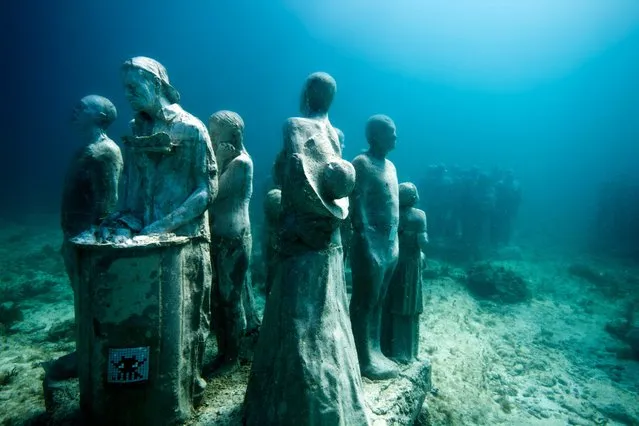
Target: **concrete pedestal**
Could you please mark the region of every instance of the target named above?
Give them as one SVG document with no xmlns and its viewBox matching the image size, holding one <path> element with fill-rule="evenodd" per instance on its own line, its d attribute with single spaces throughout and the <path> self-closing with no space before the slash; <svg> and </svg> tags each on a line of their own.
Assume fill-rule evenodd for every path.
<svg viewBox="0 0 639 426">
<path fill-rule="evenodd" d="M 80 404 L 85 420 L 91 424 L 128 425 L 152 424 L 163 425 L 183 422 L 192 415 L 195 394 L 204 390 L 198 388 L 202 356 L 206 335 L 203 329 L 208 323 L 201 313 L 203 304 L 208 307 L 210 267 L 206 244 L 186 237 L 169 237 L 165 238 L 147 238 L 132 244 L 93 244 L 80 241 L 73 242 L 76 256 L 77 287 L 75 297 Z"/>
</svg>

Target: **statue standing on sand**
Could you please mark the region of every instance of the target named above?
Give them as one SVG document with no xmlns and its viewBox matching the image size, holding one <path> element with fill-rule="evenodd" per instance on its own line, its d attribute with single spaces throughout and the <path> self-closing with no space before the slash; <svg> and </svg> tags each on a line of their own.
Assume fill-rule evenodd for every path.
<svg viewBox="0 0 639 426">
<path fill-rule="evenodd" d="M 350 255 L 353 286 L 350 308 L 350 315 L 362 376 L 375 380 L 393 378 L 399 374 L 398 366 L 381 352 L 381 325 L 383 302 L 397 263 L 399 249 L 397 235 L 399 216 L 399 199 L 397 173 L 394 164 L 386 159 L 386 155 L 396 146 L 396 128 L 394 122 L 386 115 L 375 115 L 369 118 L 366 127 L 366 137 L 370 146 L 369 150 L 355 158 L 353 162 L 356 172 L 356 186 L 350 197 L 350 209 L 353 232 Z"/>
<path fill-rule="evenodd" d="M 399 198 L 400 214 L 398 234 L 399 244 L 399 260 L 388 290 L 383 318 L 384 329 L 383 334 L 383 349 L 388 356 L 402 363 L 408 363 L 418 359 L 419 337 L 419 317 L 423 310 L 422 287 L 422 260 L 421 256 L 428 244 L 427 223 L 424 211 L 414 207 L 419 198 L 416 186 L 411 182 L 399 184 Z"/>
<path fill-rule="evenodd" d="M 218 111 L 209 118 L 209 132 L 219 168 L 219 190 L 209 212 L 209 217 L 212 235 L 211 254 L 214 277 L 211 292 L 211 307 L 218 347 L 218 357 L 215 363 L 215 370 L 220 368 L 224 371 L 234 371 L 239 365 L 240 340 L 247 331 L 247 326 L 257 330 L 259 324 L 253 303 L 252 288 L 250 280 L 250 265 L 252 242 L 249 214 L 249 206 L 253 189 L 253 162 L 243 144 L 244 121 L 237 113 L 230 111 Z"/>
<path fill-rule="evenodd" d="M 90 95 L 81 99 L 74 109 L 72 120 L 73 126 L 86 144 L 77 150 L 67 171 L 64 184 L 61 207 L 61 225 L 63 233 L 62 253 L 66 270 L 73 288 L 75 289 L 74 267 L 75 259 L 69 244 L 69 240 L 92 227 L 96 227 L 107 217 L 116 210 L 118 198 L 118 187 L 123 165 L 122 155 L 119 146 L 107 136 L 106 130 L 117 118 L 117 110 L 110 100 L 101 96 Z"/>
<path fill-rule="evenodd" d="M 180 108 L 178 91 L 171 85 L 165 67 L 149 57 L 135 57 L 124 62 L 122 72 L 125 94 L 135 114 L 132 124 L 132 136 L 124 137 L 125 155 L 123 189 L 121 210 L 103 221 L 97 233 L 84 233 L 72 240 L 81 257 L 80 283 L 76 292 L 76 317 L 78 321 L 78 357 L 81 404 L 92 424 L 174 424 L 186 421 L 202 399 L 206 385 L 201 375 L 204 350 L 209 331 L 211 269 L 208 209 L 217 192 L 217 167 L 207 129 L 199 119 Z"/>
<path fill-rule="evenodd" d="M 246 425 L 366 425 L 370 423 L 366 410 L 356 353 L 348 316 L 339 226 L 348 214 L 348 196 L 353 189 L 355 178 L 353 165 L 341 159 L 338 137 L 328 118 L 328 112 L 336 90 L 335 80 L 327 73 L 314 73 L 307 78 L 301 99 L 302 117 L 288 119 L 284 127 L 284 146 L 278 162 L 281 175 L 282 228 L 280 244 L 280 265 L 266 304 L 264 316 L 246 392 L 244 420 Z"/>
</svg>

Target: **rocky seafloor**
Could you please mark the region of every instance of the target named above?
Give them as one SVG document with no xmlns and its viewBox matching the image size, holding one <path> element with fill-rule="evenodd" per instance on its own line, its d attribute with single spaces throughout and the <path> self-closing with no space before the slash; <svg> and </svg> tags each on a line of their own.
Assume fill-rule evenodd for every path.
<svg viewBox="0 0 639 426">
<path fill-rule="evenodd" d="M 424 286 L 425 306 L 421 328 L 421 355 L 431 361 L 433 390 L 427 397 L 419 423 L 425 425 L 639 425 L 639 362 L 619 330 L 632 325 L 639 295 L 639 265 L 616 260 L 525 246 L 516 255 L 491 262 L 491 267 L 522 277 L 526 290 L 518 299 L 493 297 L 477 293 L 469 283 L 478 270 L 430 259 Z M 42 216 L 0 225 L 0 425 L 40 424 L 44 413 L 42 382 L 44 371 L 41 364 L 73 350 L 73 299 L 58 249 L 61 237 L 55 216 Z M 222 404 L 228 395 L 212 395 L 209 404 Z M 242 382 L 234 376 L 222 380 Z M 248 367 L 244 366 L 240 373 L 245 375 Z"/>
</svg>

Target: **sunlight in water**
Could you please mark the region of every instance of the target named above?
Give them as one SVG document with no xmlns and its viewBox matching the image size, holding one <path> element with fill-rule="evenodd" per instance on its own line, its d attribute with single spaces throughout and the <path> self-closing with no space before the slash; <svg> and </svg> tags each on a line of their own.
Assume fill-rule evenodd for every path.
<svg viewBox="0 0 639 426">
<path fill-rule="evenodd" d="M 361 55 L 378 64 L 403 73 L 459 85 L 502 87 L 527 85 L 536 81 L 563 75 L 617 42 L 639 27 L 639 1 L 633 0 L 414 0 L 327 0 L 307 2 L 288 0 L 289 8 L 301 19 L 312 34 L 353 54 Z"/>
</svg>

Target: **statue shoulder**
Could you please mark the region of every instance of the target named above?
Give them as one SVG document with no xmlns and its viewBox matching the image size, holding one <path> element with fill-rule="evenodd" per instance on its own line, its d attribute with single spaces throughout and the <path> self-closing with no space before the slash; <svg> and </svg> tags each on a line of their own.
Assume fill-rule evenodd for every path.
<svg viewBox="0 0 639 426">
<path fill-rule="evenodd" d="M 243 171 L 252 172 L 253 168 L 253 163 L 251 157 L 246 154 L 241 154 L 229 162 L 227 169 L 241 170 Z"/>
<path fill-rule="evenodd" d="M 285 136 L 295 133 L 309 136 L 315 132 L 313 131 L 319 129 L 318 123 L 314 120 L 302 117 L 289 117 L 284 123 L 283 129 Z"/>
<path fill-rule="evenodd" d="M 426 214 L 423 210 L 416 208 L 412 208 L 415 223 L 416 223 L 417 230 L 421 232 L 425 232 L 427 229 L 427 218 Z"/>
<path fill-rule="evenodd" d="M 118 164 L 123 162 L 122 154 L 120 148 L 114 141 L 109 138 L 106 138 L 102 140 L 91 145 L 89 149 L 90 155 L 92 157 L 96 160 L 100 162 L 109 162 L 118 163 Z"/>
<path fill-rule="evenodd" d="M 396 168 L 394 164 L 391 160 L 387 159 L 385 159 L 385 166 L 390 170 L 396 173 Z"/>
<path fill-rule="evenodd" d="M 426 232 L 427 228 L 426 220 L 426 216 L 424 211 L 413 207 L 404 209 L 400 212 L 400 217 L 403 224 L 402 228 L 406 231 L 416 233 Z"/>
<path fill-rule="evenodd" d="M 196 139 L 206 141 L 210 144 L 210 138 L 206 127 L 201 120 L 189 113 L 182 110 L 182 111 L 178 119 L 174 121 L 172 130 L 178 135 L 188 139 Z"/>
<path fill-rule="evenodd" d="M 351 163 L 353 164 L 355 168 L 362 167 L 367 167 L 371 164 L 371 160 L 368 154 L 365 153 L 361 153 L 354 158 Z"/>
</svg>

